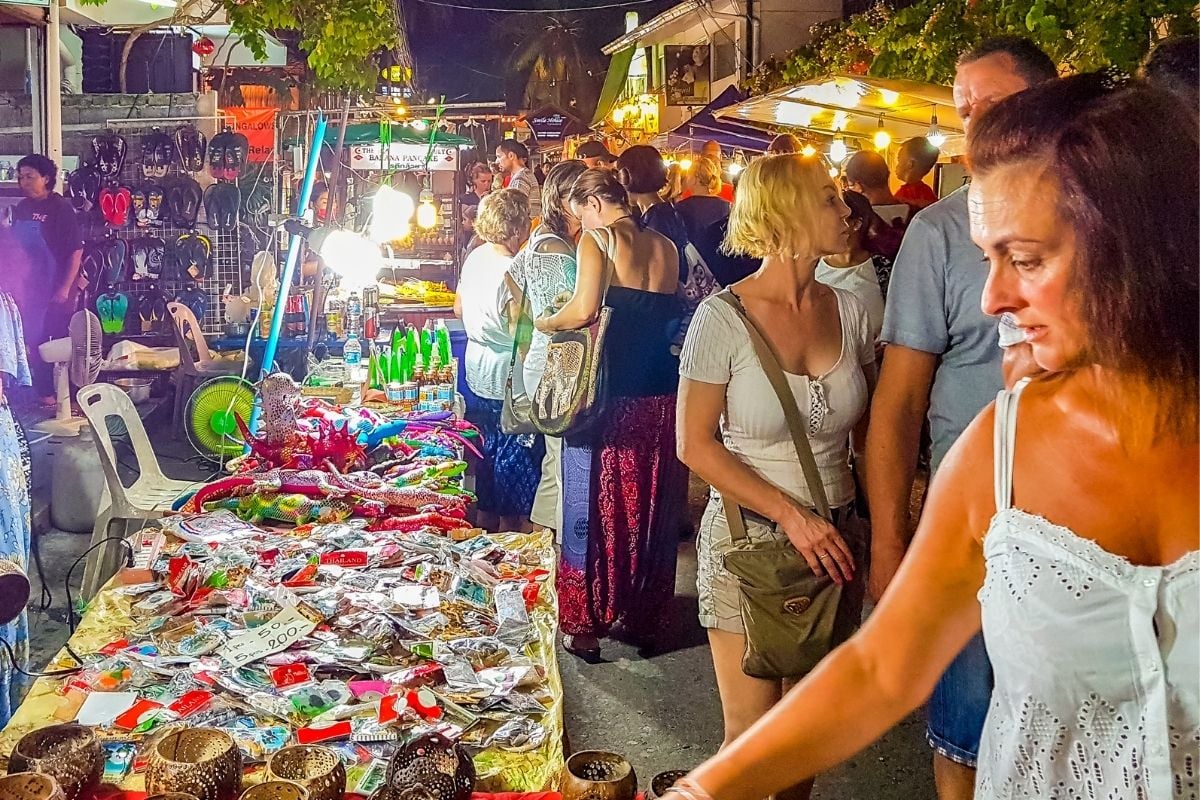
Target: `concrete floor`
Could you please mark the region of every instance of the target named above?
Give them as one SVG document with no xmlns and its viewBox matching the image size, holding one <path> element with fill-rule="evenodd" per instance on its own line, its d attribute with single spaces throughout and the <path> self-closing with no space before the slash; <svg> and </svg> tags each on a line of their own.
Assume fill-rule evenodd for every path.
<svg viewBox="0 0 1200 800">
<path fill-rule="evenodd" d="M 629 644 L 605 639 L 602 664 L 587 664 L 565 652 L 559 654 L 564 687 L 567 736 L 572 750 L 605 749 L 623 753 L 632 763 L 644 788 L 658 771 L 692 768 L 718 749 L 722 736 L 720 706 L 704 634 L 697 621 L 694 546 L 689 542 L 681 543 L 676 596 L 669 612 L 663 652 L 645 659 Z M 813 797 L 819 800 L 877 800 L 934 798 L 929 749 L 924 740 L 924 722 L 915 715 L 851 761 L 818 779 Z M 40 668 L 59 650 L 68 636 L 63 580 L 70 565 L 86 547 L 89 536 L 50 529 L 47 510 L 52 449 L 50 441 L 34 445 L 34 517 L 54 603 L 47 611 L 37 608 L 41 585 L 35 575 L 30 612 L 32 663 Z M 203 474 L 196 465 L 185 460 L 191 454 L 188 444 L 169 439 L 169 409 L 159 409 L 147 423 L 165 473 L 172 478 L 199 479 Z M 696 523 L 703 508 L 703 485 L 694 484 L 689 512 Z M 72 583 L 77 594 L 83 567 L 74 571 Z M 29 426 L 34 421 L 24 412 L 21 419 Z"/>
</svg>

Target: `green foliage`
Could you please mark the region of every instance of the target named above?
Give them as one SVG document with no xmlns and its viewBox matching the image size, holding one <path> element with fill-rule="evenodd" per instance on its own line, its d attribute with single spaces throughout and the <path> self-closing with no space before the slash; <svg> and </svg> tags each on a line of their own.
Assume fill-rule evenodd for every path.
<svg viewBox="0 0 1200 800">
<path fill-rule="evenodd" d="M 1196 7 L 1192 0 L 952 0 L 921 0 L 898 11 L 882 3 L 862 14 L 814 27 L 811 43 L 763 65 L 750 77 L 750 93 L 759 94 L 776 88 L 838 72 L 860 72 L 865 66 L 871 75 L 948 84 L 953 80 L 955 62 L 961 53 L 988 37 L 1006 34 L 1027 36 L 1041 46 L 1067 74 L 1109 67 L 1132 74 L 1154 41 L 1162 36 L 1196 32 Z"/>
<path fill-rule="evenodd" d="M 373 92 L 377 73 L 375 57 L 379 51 L 395 47 L 399 39 L 392 0 L 223 0 L 227 18 L 233 31 L 257 57 L 265 57 L 265 33 L 278 30 L 293 31 L 299 33 L 299 48 L 306 53 L 309 66 L 318 82 L 329 88 Z"/>
</svg>

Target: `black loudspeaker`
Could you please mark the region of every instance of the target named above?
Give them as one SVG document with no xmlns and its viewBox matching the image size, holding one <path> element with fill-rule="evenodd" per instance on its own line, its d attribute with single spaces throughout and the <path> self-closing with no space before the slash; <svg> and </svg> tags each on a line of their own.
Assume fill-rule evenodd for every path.
<svg viewBox="0 0 1200 800">
<path fill-rule="evenodd" d="M 128 94 L 154 93 L 188 93 L 193 92 L 191 36 L 184 34 L 145 34 L 136 40 L 130 52 L 126 74 Z M 102 32 L 98 30 L 82 31 L 83 45 L 83 92 L 88 93 L 120 93 L 119 68 L 127 35 Z"/>
</svg>

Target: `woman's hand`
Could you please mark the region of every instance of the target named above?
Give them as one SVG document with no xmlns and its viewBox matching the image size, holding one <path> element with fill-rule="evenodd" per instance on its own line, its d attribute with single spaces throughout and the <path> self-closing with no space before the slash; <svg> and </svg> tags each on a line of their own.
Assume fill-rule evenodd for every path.
<svg viewBox="0 0 1200 800">
<path fill-rule="evenodd" d="M 548 326 L 549 315 L 539 317 L 534 320 L 534 326 L 538 331 L 549 334 L 555 332 Z"/>
<path fill-rule="evenodd" d="M 846 542 L 833 524 L 817 514 L 798 505 L 791 505 L 789 511 L 778 522 L 792 544 L 806 560 L 815 575 L 820 576 L 826 574 L 836 583 L 841 585 L 852 580 L 855 567 L 854 559 Z"/>
</svg>

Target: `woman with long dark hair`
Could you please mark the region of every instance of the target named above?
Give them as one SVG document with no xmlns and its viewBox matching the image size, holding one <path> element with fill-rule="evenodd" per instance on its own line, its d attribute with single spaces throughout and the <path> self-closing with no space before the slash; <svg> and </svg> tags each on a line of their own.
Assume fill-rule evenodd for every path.
<svg viewBox="0 0 1200 800">
<path fill-rule="evenodd" d="M 922 704 L 953 657 L 982 628 L 996 675 L 980 750 L 975 797 L 982 800 L 1034 797 L 1143 798 L 1196 797 L 1200 710 L 1195 678 L 1200 672 L 1200 490 L 1197 383 L 1200 280 L 1198 273 L 1200 150 L 1195 112 L 1161 90 L 1139 85 L 1113 91 L 1098 76 L 1084 75 L 1037 85 L 997 103 L 972 123 L 967 148 L 974 178 L 969 191 L 971 233 L 991 264 L 981 303 L 989 315 L 1011 314 L 1043 373 L 1002 392 L 957 440 L 934 478 L 914 542 L 895 577 L 860 633 L 832 654 L 749 732 L 697 769 L 675 791 L 688 800 L 750 800 L 760 798 L 851 757 Z"/>
<path fill-rule="evenodd" d="M 568 650 L 590 660 L 598 656 L 600 639 L 620 620 L 639 643 L 650 646 L 661 615 L 674 593 L 678 519 L 686 494 L 686 473 L 675 455 L 675 399 L 678 383 L 678 360 L 670 346 L 680 324 L 682 309 L 676 293 L 678 285 L 677 252 L 669 240 L 637 224 L 624 189 L 611 172 L 590 169 L 578 177 L 568 199 L 573 213 L 585 230 L 577 253 L 578 273 L 573 295 L 560 310 L 535 322 L 545 333 L 582 328 L 594 322 L 604 305 L 612 309 L 603 353 L 605 415 L 587 441 L 566 441 L 563 452 L 563 553 L 558 579 L 561 624 Z"/>
</svg>

